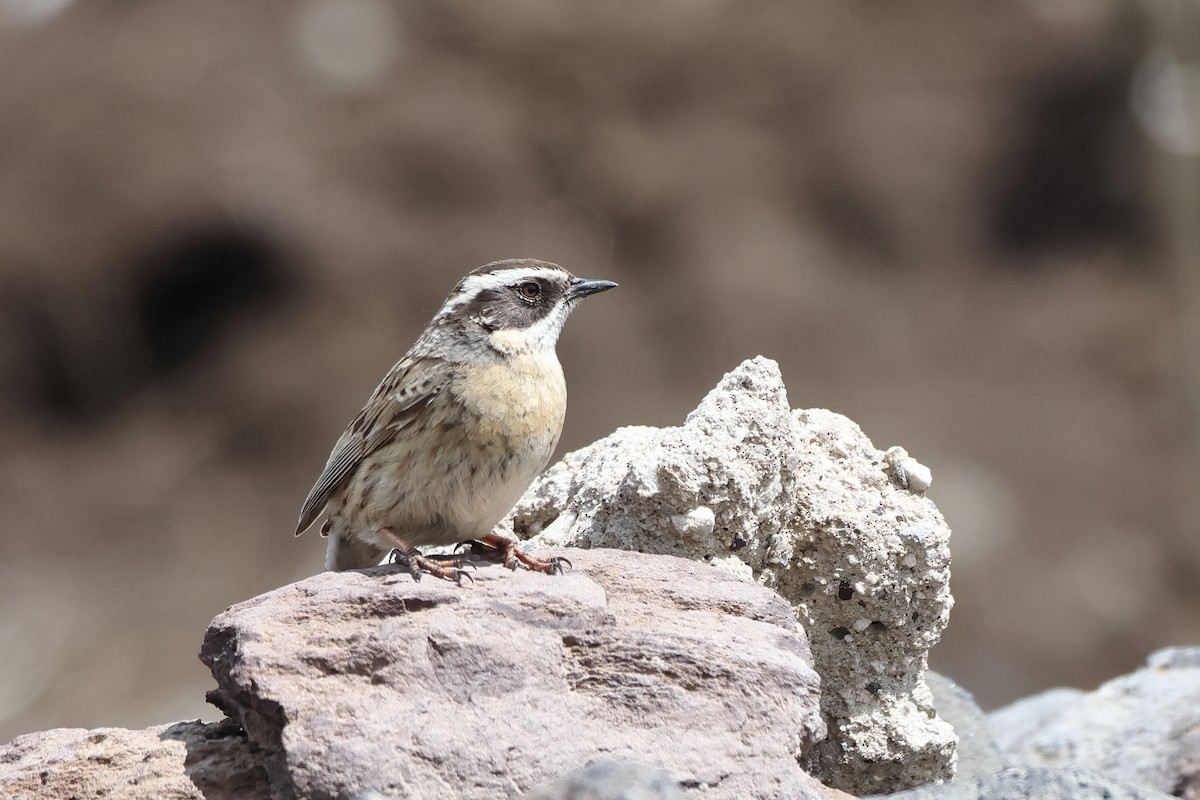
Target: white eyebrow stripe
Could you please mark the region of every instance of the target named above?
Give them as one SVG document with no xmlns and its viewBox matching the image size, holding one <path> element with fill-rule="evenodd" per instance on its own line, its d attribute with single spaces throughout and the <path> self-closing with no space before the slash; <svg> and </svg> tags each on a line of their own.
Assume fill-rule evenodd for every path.
<svg viewBox="0 0 1200 800">
<path fill-rule="evenodd" d="M 561 269 L 523 267 L 503 269 L 492 272 L 468 276 L 463 279 L 460 289 L 447 299 L 440 313 L 446 313 L 470 301 L 484 291 L 504 288 L 523 281 L 538 278 L 553 279 L 564 274 Z"/>
</svg>

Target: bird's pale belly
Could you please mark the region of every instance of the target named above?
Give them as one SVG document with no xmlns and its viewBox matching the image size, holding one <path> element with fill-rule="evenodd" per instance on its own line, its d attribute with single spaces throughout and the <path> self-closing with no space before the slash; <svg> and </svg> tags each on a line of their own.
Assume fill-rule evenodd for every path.
<svg viewBox="0 0 1200 800">
<path fill-rule="evenodd" d="M 474 370 L 469 383 L 454 380 L 396 440 L 367 458 L 349 483 L 340 512 L 358 536 L 387 547 L 373 532 L 388 526 L 412 546 L 445 545 L 486 535 L 512 507 L 551 457 L 560 435 L 565 407 L 565 389 L 557 359 L 550 365 L 540 359 L 533 363 Z"/>
</svg>

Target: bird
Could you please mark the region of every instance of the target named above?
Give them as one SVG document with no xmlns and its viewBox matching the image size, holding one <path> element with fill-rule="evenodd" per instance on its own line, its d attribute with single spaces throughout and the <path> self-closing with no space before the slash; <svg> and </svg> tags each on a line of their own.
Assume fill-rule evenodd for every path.
<svg viewBox="0 0 1200 800">
<path fill-rule="evenodd" d="M 300 536 L 324 513 L 321 535 L 329 537 L 324 567 L 331 571 L 377 566 L 388 552 L 393 563 L 403 563 L 416 581 L 426 574 L 463 584 L 465 560 L 427 558 L 417 548 L 466 544 L 516 570 L 519 564 L 543 573 L 562 573 L 565 558 L 542 559 L 526 554 L 515 539 L 492 531 L 549 461 L 560 437 L 566 409 L 566 384 L 555 347 L 564 324 L 580 299 L 618 286 L 613 281 L 578 278 L 557 264 L 533 259 L 507 259 L 480 266 L 461 279 L 408 352 L 390 370 L 337 441 L 302 507 L 295 535 Z"/>
</svg>

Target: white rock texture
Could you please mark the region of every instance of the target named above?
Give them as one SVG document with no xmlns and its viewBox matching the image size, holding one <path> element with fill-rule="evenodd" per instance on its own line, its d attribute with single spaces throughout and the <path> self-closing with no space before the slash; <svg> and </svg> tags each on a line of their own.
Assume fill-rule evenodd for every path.
<svg viewBox="0 0 1200 800">
<path fill-rule="evenodd" d="M 201 655 L 219 683 L 210 698 L 240 724 L 262 755 L 273 798 L 500 798 L 517 796 L 598 760 L 632 761 L 664 770 L 693 798 L 844 798 L 805 773 L 799 760 L 824 733 L 818 702 L 819 682 L 803 635 L 791 607 L 775 593 L 711 567 L 676 558 L 607 550 L 571 551 L 574 569 L 556 576 L 484 566 L 467 587 L 428 579 L 418 583 L 394 567 L 318 575 L 234 606 L 212 622 Z"/>
<path fill-rule="evenodd" d="M 856 794 L 898 789 L 952 776 L 955 734 L 935 713 L 924 680 L 928 649 L 939 640 L 953 602 L 949 589 L 949 529 L 933 502 L 901 485 L 893 468 L 851 420 L 826 410 L 792 410 L 776 363 L 761 357 L 745 362 L 724 377 L 679 428 L 628 427 L 567 456 L 536 481 L 509 517 L 515 533 L 538 544 L 612 548 L 674 554 L 711 563 L 775 589 L 792 603 L 807 631 L 822 685 L 821 701 L 830 736 L 810 752 L 810 769 L 826 783 Z"/>
<path fill-rule="evenodd" d="M 1153 654 L 1142 669 L 1104 684 L 1092 693 L 1061 688 L 1027 698 L 992 713 L 991 722 L 1001 747 L 1010 764 L 1033 767 L 1079 767 L 1097 770 L 1115 778 L 1189 800 L 1200 800 L 1200 647 L 1166 649 Z"/>
</svg>

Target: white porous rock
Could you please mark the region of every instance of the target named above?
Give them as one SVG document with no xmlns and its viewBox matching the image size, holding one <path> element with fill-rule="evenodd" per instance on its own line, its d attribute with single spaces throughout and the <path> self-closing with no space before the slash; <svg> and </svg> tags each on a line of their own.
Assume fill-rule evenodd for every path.
<svg viewBox="0 0 1200 800">
<path fill-rule="evenodd" d="M 857 795 L 951 778 L 956 738 L 950 726 L 936 716 L 924 679 L 928 651 L 939 639 L 953 602 L 949 589 L 949 529 L 933 502 L 896 482 L 893 469 L 852 420 L 824 409 L 791 410 L 777 363 L 758 356 L 728 373 L 678 428 L 627 427 L 563 458 L 533 484 L 507 521 L 518 536 L 533 537 L 533 544 L 618 548 L 690 557 L 750 576 L 788 598 L 807 629 L 822 688 L 822 707 L 830 737 L 811 750 L 809 768 L 828 784 Z"/>
</svg>

